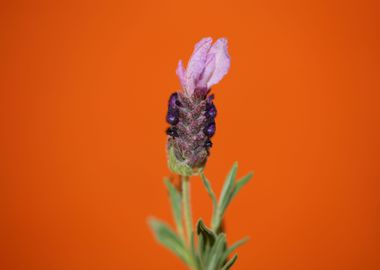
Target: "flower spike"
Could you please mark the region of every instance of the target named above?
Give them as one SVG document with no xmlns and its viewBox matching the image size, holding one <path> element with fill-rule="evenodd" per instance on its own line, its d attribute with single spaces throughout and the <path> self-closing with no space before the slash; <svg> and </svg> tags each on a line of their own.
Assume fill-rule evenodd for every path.
<svg viewBox="0 0 380 270">
<path fill-rule="evenodd" d="M 229 69 L 230 65 L 230 60 L 227 48 L 227 40 L 223 38 L 218 39 L 213 45 L 211 38 L 207 37 L 202 39 L 197 43 L 185 69 L 182 60 L 179 61 L 176 71 L 178 77 L 181 85 L 181 90 L 172 94 L 169 100 L 168 110 L 166 120 L 171 126 L 167 129 L 168 143 L 169 166 L 172 171 L 181 175 L 188 176 L 196 173 L 205 166 L 212 145 L 211 138 L 215 133 L 216 129 L 215 119 L 217 110 L 213 102 L 214 95 L 209 95 L 212 86 L 216 84 L 225 76 Z"/>
</svg>

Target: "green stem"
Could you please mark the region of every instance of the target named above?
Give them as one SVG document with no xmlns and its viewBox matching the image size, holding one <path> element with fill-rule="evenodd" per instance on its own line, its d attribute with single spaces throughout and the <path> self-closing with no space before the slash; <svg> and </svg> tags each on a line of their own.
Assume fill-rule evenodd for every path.
<svg viewBox="0 0 380 270">
<path fill-rule="evenodd" d="M 197 268 L 195 264 L 194 258 L 192 254 L 191 239 L 193 236 L 192 223 L 193 225 L 192 216 L 190 198 L 190 184 L 189 177 L 183 176 L 182 177 L 182 199 L 184 214 L 185 227 L 186 231 L 187 238 L 187 242 L 189 258 L 189 268 L 194 270 L 198 269 Z"/>
<path fill-rule="evenodd" d="M 181 226 L 177 228 L 178 235 L 179 235 L 184 244 L 186 243 L 186 239 L 184 230 L 182 226 L 181 224 Z"/>
<path fill-rule="evenodd" d="M 193 224 L 192 217 L 190 199 L 190 188 L 189 177 L 185 176 L 182 176 L 182 192 L 184 215 L 185 224 L 187 239 L 187 243 L 190 247 L 190 240 L 192 236 L 192 222 Z"/>
</svg>

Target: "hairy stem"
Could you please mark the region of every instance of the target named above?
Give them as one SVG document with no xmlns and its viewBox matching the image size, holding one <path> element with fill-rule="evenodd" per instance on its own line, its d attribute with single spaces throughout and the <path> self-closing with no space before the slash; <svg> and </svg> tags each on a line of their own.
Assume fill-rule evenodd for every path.
<svg viewBox="0 0 380 270">
<path fill-rule="evenodd" d="M 189 177 L 183 176 L 182 177 L 182 199 L 184 215 L 185 226 L 187 238 L 187 243 L 189 254 L 189 268 L 195 270 L 197 269 L 194 260 L 191 250 L 191 239 L 193 236 L 193 231 L 192 226 L 193 224 L 191 208 L 190 195 L 190 184 Z"/>
<path fill-rule="evenodd" d="M 190 185 L 189 178 L 183 175 L 182 180 L 182 196 L 183 202 L 184 216 L 185 224 L 187 239 L 187 244 L 190 245 L 190 239 L 192 236 L 192 222 L 193 224 L 192 217 L 190 199 Z"/>
</svg>

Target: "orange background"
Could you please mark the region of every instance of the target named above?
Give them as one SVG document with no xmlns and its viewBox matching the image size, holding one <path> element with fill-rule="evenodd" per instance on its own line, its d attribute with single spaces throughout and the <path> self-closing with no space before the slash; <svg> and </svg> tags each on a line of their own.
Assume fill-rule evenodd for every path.
<svg viewBox="0 0 380 270">
<path fill-rule="evenodd" d="M 162 178 L 169 175 L 165 155 L 165 113 L 169 94 L 180 87 L 175 74 L 177 60 L 189 58 L 196 41 L 205 36 L 229 38 L 232 63 L 230 73 L 214 90 L 219 111 L 217 122 L 218 128 L 206 173 L 218 192 L 233 161 L 240 161 L 240 176 L 252 169 L 256 172 L 254 179 L 233 202 L 227 214 L 227 238 L 232 242 L 245 235 L 251 235 L 251 241 L 240 249 L 236 269 L 325 269 L 380 269 L 380 235 L 379 74 L 379 4 L 368 1 L 123 1 L 28 2 L 4 1 L 0 4 L 1 51 L 0 110 L 0 268 L 5 270 L 18 269 L 185 269 L 179 260 L 155 242 L 145 220 L 150 214 L 170 221 L 171 214 Z M 195 215 L 209 219 L 211 203 L 198 178 L 193 178 L 192 185 Z"/>
</svg>

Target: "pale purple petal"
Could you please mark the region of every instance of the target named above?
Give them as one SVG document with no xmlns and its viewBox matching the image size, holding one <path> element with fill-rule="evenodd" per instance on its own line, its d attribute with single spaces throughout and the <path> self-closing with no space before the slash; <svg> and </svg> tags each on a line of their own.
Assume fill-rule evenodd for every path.
<svg viewBox="0 0 380 270">
<path fill-rule="evenodd" d="M 178 77 L 182 87 L 184 89 L 186 88 L 185 77 L 185 70 L 183 66 L 182 60 L 179 60 L 178 65 L 176 71 L 176 73 Z"/>
<path fill-rule="evenodd" d="M 196 86 L 200 88 L 207 88 L 207 84 L 213 74 L 215 70 L 215 58 L 216 60 L 215 54 L 208 54 L 207 59 L 205 64 L 205 68 L 198 81 Z"/>
<path fill-rule="evenodd" d="M 227 40 L 224 38 L 219 38 L 214 44 L 209 51 L 210 56 L 211 55 L 215 55 L 215 69 L 207 83 L 207 88 L 211 88 L 211 87 L 219 82 L 225 75 L 228 71 L 230 66 L 230 57 L 229 59 Z"/>
<path fill-rule="evenodd" d="M 207 58 L 207 55 L 212 43 L 212 38 L 204 38 L 196 44 L 192 55 L 189 61 L 187 66 L 185 78 L 186 82 L 186 86 L 185 90 L 188 95 L 192 95 L 195 89 L 196 83 L 204 69 Z"/>
</svg>

